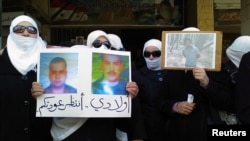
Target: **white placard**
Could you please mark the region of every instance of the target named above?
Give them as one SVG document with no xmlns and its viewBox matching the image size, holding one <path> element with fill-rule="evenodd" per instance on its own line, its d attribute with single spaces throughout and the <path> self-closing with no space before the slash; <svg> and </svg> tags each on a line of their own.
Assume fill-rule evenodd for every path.
<svg viewBox="0 0 250 141">
<path fill-rule="evenodd" d="M 49 64 L 53 57 L 60 57 L 65 59 L 67 63 L 67 75 L 66 84 L 76 88 L 77 92 L 75 93 L 47 93 L 43 94 L 37 98 L 37 111 L 36 116 L 39 117 L 131 117 L 131 95 L 130 97 L 126 91 L 126 93 L 122 92 L 113 94 L 93 94 L 92 85 L 93 82 L 103 76 L 100 69 L 100 64 L 102 60 L 102 55 L 106 54 L 111 55 L 119 56 L 123 66 L 121 77 L 123 81 L 127 82 L 131 81 L 131 68 L 130 52 L 125 51 L 97 50 L 86 48 L 52 48 L 41 51 L 37 71 L 38 80 L 42 85 L 44 89 L 50 85 L 49 76 Z"/>
</svg>

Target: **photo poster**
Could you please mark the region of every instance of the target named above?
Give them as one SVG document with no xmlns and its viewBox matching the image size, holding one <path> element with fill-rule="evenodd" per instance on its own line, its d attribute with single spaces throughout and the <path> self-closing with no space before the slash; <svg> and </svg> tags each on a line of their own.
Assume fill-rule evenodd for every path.
<svg viewBox="0 0 250 141">
<path fill-rule="evenodd" d="M 219 31 L 162 31 L 162 47 L 161 66 L 163 69 L 182 70 L 188 70 L 197 67 L 204 68 L 208 71 L 221 71 L 222 45 L 222 33 Z"/>
<path fill-rule="evenodd" d="M 40 52 L 37 75 L 38 81 L 46 91 L 43 94 L 37 98 L 36 116 L 39 117 L 131 117 L 131 96 L 126 91 L 126 83 L 131 81 L 131 61 L 130 52 L 126 51 L 100 50 L 85 48 L 52 48 L 48 49 L 45 49 Z M 103 85 L 98 87 L 99 89 L 104 88 L 107 92 L 94 92 L 94 82 L 95 82 L 104 76 L 108 76 L 109 80 L 113 80 L 119 76 L 120 76 L 119 87 L 114 83 L 100 83 Z M 50 83 L 52 82 L 55 86 L 59 87 L 64 80 L 67 85 L 68 90 L 66 90 L 59 92 L 51 91 Z M 67 76 L 65 73 L 60 64 L 60 58 L 64 58 L 66 62 Z M 110 60 L 103 61 L 104 56 Z M 108 81 L 100 81 L 104 82 Z"/>
</svg>

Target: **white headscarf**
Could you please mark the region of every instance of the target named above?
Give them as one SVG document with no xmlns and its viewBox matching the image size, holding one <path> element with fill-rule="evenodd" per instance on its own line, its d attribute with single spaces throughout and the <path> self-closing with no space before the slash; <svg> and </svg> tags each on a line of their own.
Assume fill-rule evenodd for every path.
<svg viewBox="0 0 250 141">
<path fill-rule="evenodd" d="M 88 34 L 87 41 L 87 47 L 93 48 L 92 47 L 94 46 L 92 44 L 98 37 L 103 36 L 108 39 L 109 39 L 107 33 L 101 30 L 96 30 L 92 31 L 92 32 Z M 107 49 L 107 47 L 103 45 L 99 48 L 97 49 Z"/>
<path fill-rule="evenodd" d="M 112 46 L 113 47 L 117 49 L 115 50 L 119 50 L 123 49 L 123 45 L 121 40 L 119 36 L 115 34 L 108 34 L 109 40 Z"/>
<path fill-rule="evenodd" d="M 153 70 L 159 70 L 161 69 L 160 64 L 160 57 L 156 57 L 152 60 L 148 58 L 144 57 L 144 58 L 146 62 L 146 66 L 147 64 L 148 69 Z M 147 42 L 145 42 L 143 50 L 143 54 L 144 56 L 144 51 L 145 51 L 147 47 L 152 46 L 153 46 L 157 47 L 161 52 L 161 48 L 162 44 L 160 40 L 156 39 L 152 39 L 148 40 Z"/>
<path fill-rule="evenodd" d="M 187 27 L 182 30 L 183 31 L 199 31 L 201 30 L 195 27 Z"/>
<path fill-rule="evenodd" d="M 246 36 L 246 35 L 244 36 L 240 36 L 234 40 L 234 41 L 226 50 L 227 57 L 235 64 L 238 69 L 242 56 L 244 55 L 244 54 L 250 51 L 250 36 Z"/>
<path fill-rule="evenodd" d="M 26 37 L 18 35 L 14 33 L 13 32 L 13 28 L 21 22 L 26 21 L 30 23 L 35 27 L 36 27 L 38 31 L 38 27 L 35 21 L 30 17 L 25 15 L 23 15 L 16 17 L 11 23 L 10 28 L 10 32 L 7 39 L 7 49 L 10 60 L 14 67 L 23 75 L 25 75 L 37 65 L 38 61 L 39 53 L 41 49 L 46 48 L 45 42 L 40 38 L 39 33 L 39 31 L 37 34 L 37 38 Z"/>
</svg>

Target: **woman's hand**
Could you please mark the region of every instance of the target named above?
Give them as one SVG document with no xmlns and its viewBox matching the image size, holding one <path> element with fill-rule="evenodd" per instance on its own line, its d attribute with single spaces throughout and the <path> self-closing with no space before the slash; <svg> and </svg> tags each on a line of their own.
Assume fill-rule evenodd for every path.
<svg viewBox="0 0 250 141">
<path fill-rule="evenodd" d="M 195 107 L 195 103 L 190 103 L 186 101 L 181 101 L 183 102 L 178 102 L 176 106 L 176 112 L 180 114 L 187 115 L 188 115 L 192 112 Z"/>
<path fill-rule="evenodd" d="M 31 93 L 34 98 L 36 98 L 44 93 L 44 90 L 41 84 L 37 82 L 33 82 L 32 84 Z"/>
<path fill-rule="evenodd" d="M 206 73 L 205 69 L 201 68 L 194 68 L 193 71 L 193 75 L 195 79 L 200 81 L 200 85 L 205 88 L 208 86 L 209 80 L 209 79 Z"/>
<path fill-rule="evenodd" d="M 136 97 L 139 91 L 139 89 L 136 83 L 137 82 L 128 82 L 126 86 L 126 89 L 128 93 L 132 96 L 132 98 Z"/>
</svg>

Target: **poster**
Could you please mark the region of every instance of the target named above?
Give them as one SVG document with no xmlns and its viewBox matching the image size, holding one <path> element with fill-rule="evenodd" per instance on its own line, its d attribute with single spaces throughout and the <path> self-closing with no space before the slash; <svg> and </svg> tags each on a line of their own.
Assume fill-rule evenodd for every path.
<svg viewBox="0 0 250 141">
<path fill-rule="evenodd" d="M 130 52 L 106 50 L 103 51 L 86 48 L 52 48 L 41 51 L 39 59 L 37 78 L 39 82 L 45 90 L 43 94 L 37 98 L 37 109 L 36 116 L 39 117 L 131 117 L 131 97 L 125 90 L 125 84 L 131 80 L 130 57 Z M 101 80 L 104 76 L 105 80 Z M 119 80 L 119 84 L 116 80 Z"/>
</svg>

